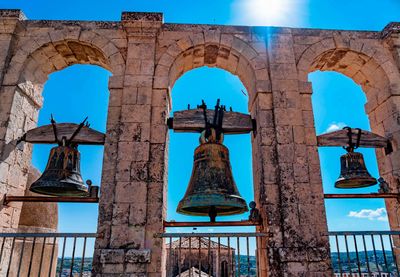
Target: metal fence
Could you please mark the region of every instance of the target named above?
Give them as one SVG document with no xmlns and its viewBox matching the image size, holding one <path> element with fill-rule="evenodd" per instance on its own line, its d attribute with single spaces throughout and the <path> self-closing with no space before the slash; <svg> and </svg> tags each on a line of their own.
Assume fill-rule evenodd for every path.
<svg viewBox="0 0 400 277">
<path fill-rule="evenodd" d="M 329 232 L 331 248 L 331 253 L 332 261 L 335 277 L 385 277 L 400 276 L 399 271 L 398 258 L 400 251 L 393 245 L 399 245 L 400 241 L 400 232 L 394 231 L 356 231 L 352 232 Z"/>
<path fill-rule="evenodd" d="M 71 276 L 91 276 L 93 246 L 96 237 L 96 233 L 0 233 L 0 276 L 58 276 L 62 277 Z M 167 276 L 191 277 L 198 276 L 258 276 L 258 262 L 256 258 L 256 250 L 257 240 L 266 234 L 258 233 L 165 233 L 160 235 L 165 241 L 167 253 L 166 260 L 166 266 Z M 400 231 L 370 231 L 366 232 L 330 232 L 331 255 L 335 277 L 399 277 L 400 248 L 396 248 L 395 245 L 400 245 Z"/>
<path fill-rule="evenodd" d="M 167 252 L 166 265 L 167 276 L 191 277 L 198 276 L 220 276 L 224 277 L 233 276 L 257 276 L 256 243 L 258 239 L 265 235 L 260 233 L 165 233 L 160 236 L 164 238 Z"/>
<path fill-rule="evenodd" d="M 91 275 L 93 246 L 96 235 L 95 233 L 0 233 L 0 276 L 19 276 L 23 277 L 28 276 L 47 276 L 51 277 L 55 276 L 64 277 L 68 276 L 73 277 L 80 276 L 85 277 Z M 89 257 L 86 256 L 89 252 Z"/>
</svg>

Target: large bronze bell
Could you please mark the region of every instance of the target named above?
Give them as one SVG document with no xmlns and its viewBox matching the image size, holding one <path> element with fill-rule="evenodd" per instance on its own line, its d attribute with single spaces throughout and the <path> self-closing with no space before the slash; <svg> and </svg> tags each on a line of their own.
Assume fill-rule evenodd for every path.
<svg viewBox="0 0 400 277">
<path fill-rule="evenodd" d="M 341 163 L 341 170 L 339 178 L 336 180 L 335 185 L 336 188 L 359 188 L 371 186 L 376 184 L 377 180 L 371 176 L 366 167 L 362 153 L 354 152 L 351 148 L 346 154 L 342 155 L 340 159 Z"/>
<path fill-rule="evenodd" d="M 52 148 L 51 150 L 48 162 L 46 168 L 40 178 L 31 185 L 30 190 L 33 192 L 41 194 L 57 196 L 88 196 L 88 188 L 84 185 L 80 170 L 80 154 L 76 147 L 70 146 L 61 146 L 63 145 Z"/>
<path fill-rule="evenodd" d="M 223 137 L 221 133 L 219 140 L 216 137 L 215 129 L 211 129 L 211 135 L 206 139 L 204 130 L 201 136 L 200 145 L 195 149 L 194 158 L 194 164 L 190 181 L 186 192 L 183 198 L 179 203 L 177 208 L 177 212 L 183 214 L 201 216 L 210 216 L 211 221 L 214 222 L 216 216 L 239 214 L 246 212 L 248 209 L 245 201 L 240 195 L 232 175 L 231 167 L 229 159 L 229 151 L 222 143 Z"/>
</svg>

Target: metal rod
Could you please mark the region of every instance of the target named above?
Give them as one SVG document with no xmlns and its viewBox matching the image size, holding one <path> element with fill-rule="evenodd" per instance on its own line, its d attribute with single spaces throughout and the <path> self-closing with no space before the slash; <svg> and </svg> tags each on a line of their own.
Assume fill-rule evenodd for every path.
<svg viewBox="0 0 400 277">
<path fill-rule="evenodd" d="M 379 234 L 386 235 L 400 235 L 400 231 L 336 231 L 332 232 L 328 232 L 328 233 L 330 236 L 339 235 L 343 236 L 344 235 L 381 235 Z"/>
<path fill-rule="evenodd" d="M 378 260 L 377 257 L 375 244 L 374 240 L 374 236 L 372 235 L 371 234 L 372 246 L 373 244 L 373 249 L 375 260 L 376 265 L 379 275 L 380 276 L 381 276 L 381 272 L 379 266 Z"/>
<path fill-rule="evenodd" d="M 393 260 L 396 268 L 397 275 L 399 276 L 399 270 L 397 262 L 397 256 L 394 249 L 392 238 L 393 237 L 389 235 L 390 246 L 391 246 Z"/>
<path fill-rule="evenodd" d="M 400 196 L 400 194 L 396 193 L 367 193 L 365 194 L 324 194 L 324 198 L 327 199 L 345 199 L 364 198 L 368 199 L 371 198 L 393 198 L 398 199 Z"/>
<path fill-rule="evenodd" d="M 237 257 L 238 265 L 238 276 L 241 276 L 240 272 L 241 272 L 240 257 L 240 239 L 241 238 L 237 237 L 237 244 L 238 258 Z"/>
<path fill-rule="evenodd" d="M 2 241 L 0 255 L 0 263 L 1 263 L 3 255 L 4 246 L 6 238 L 4 237 Z"/>
<path fill-rule="evenodd" d="M 220 276 L 221 274 L 221 268 L 220 253 L 220 237 L 216 238 L 218 239 L 218 243 L 217 258 L 217 274 L 215 275 Z"/>
<path fill-rule="evenodd" d="M 43 244 L 41 250 L 41 255 L 39 265 L 38 276 L 40 277 L 41 273 L 41 271 L 43 260 L 44 250 L 46 242 L 46 237 L 43 237 Z"/>
<path fill-rule="evenodd" d="M 200 239 L 202 238 L 198 237 L 198 258 L 199 262 L 198 260 L 199 268 L 199 276 L 201 277 L 201 241 Z"/>
<path fill-rule="evenodd" d="M 170 237 L 169 244 L 169 268 L 168 273 L 169 271 L 170 276 L 172 276 L 172 237 Z"/>
<path fill-rule="evenodd" d="M 62 277 L 62 272 L 64 260 L 65 250 L 65 248 L 67 237 L 64 237 L 63 246 L 62 252 L 62 256 L 60 266 L 60 272 L 59 276 Z"/>
<path fill-rule="evenodd" d="M 230 238 L 228 235 L 227 239 L 228 247 L 228 276 L 230 276 L 231 269 L 232 265 L 232 261 L 230 256 L 231 256 Z M 233 260 L 233 257 L 232 258 Z"/>
<path fill-rule="evenodd" d="M 255 222 L 247 220 L 243 220 L 245 221 L 231 221 L 211 222 L 172 222 L 164 221 L 163 223 L 164 227 L 197 227 L 218 226 L 257 226 L 261 225 L 261 222 Z"/>
<path fill-rule="evenodd" d="M 356 237 L 354 234 L 353 237 L 355 247 L 357 262 L 358 269 L 358 273 L 361 277 L 361 269 L 359 256 Z"/>
<path fill-rule="evenodd" d="M 20 238 L 27 237 L 50 237 L 48 238 L 59 237 L 90 237 L 94 238 L 98 237 L 96 233 L 0 233 L 0 237 Z"/>
<path fill-rule="evenodd" d="M 12 241 L 12 244 L 10 254 L 9 264 L 8 265 L 7 272 L 6 276 L 8 277 L 9 275 L 10 270 L 11 266 L 13 253 L 15 241 L 15 236 Z"/>
<path fill-rule="evenodd" d="M 191 237 L 189 237 L 189 243 L 188 241 L 189 245 L 189 277 L 191 277 L 192 273 L 192 262 L 191 247 Z"/>
<path fill-rule="evenodd" d="M 74 264 L 75 255 L 76 241 L 76 237 L 74 237 L 73 244 L 72 256 L 70 270 L 70 277 L 72 277 L 73 268 Z"/>
<path fill-rule="evenodd" d="M 4 205 L 6 205 L 11 202 L 68 202 L 75 203 L 73 202 L 84 203 L 96 203 L 100 202 L 98 197 L 68 197 L 64 196 L 56 197 L 31 196 L 11 196 L 5 195 L 4 198 Z"/>
<path fill-rule="evenodd" d="M 179 277 L 181 277 L 181 245 L 182 241 L 181 243 L 182 238 L 179 238 L 179 242 L 178 255 L 178 267 Z M 171 253 L 170 254 L 171 256 Z"/>
<path fill-rule="evenodd" d="M 338 236 L 336 235 L 335 234 L 336 248 L 337 246 L 338 259 L 338 263 L 340 276 L 342 276 L 342 270 L 341 265 L 340 252 L 338 240 Z"/>
<path fill-rule="evenodd" d="M 365 239 L 365 235 L 362 235 L 363 244 L 365 256 L 367 268 L 369 275 L 369 277 L 371 272 L 370 269 L 369 264 L 369 260 L 366 244 Z"/>
<path fill-rule="evenodd" d="M 207 237 L 211 234 L 209 233 L 160 233 L 162 234 L 157 234 L 154 236 L 162 238 L 166 238 L 173 237 L 171 238 L 188 237 L 195 237 L 195 238 L 200 236 Z M 264 237 L 269 235 L 265 233 L 213 233 L 212 236 L 217 238 L 218 237 L 247 237 L 245 236 L 252 237 Z"/>
<path fill-rule="evenodd" d="M 24 237 L 22 243 L 20 257 L 18 264 L 18 271 L 17 275 L 18 277 L 20 276 L 21 266 L 22 268 L 21 264 L 22 265 L 24 250 L 25 246 L 26 237 Z"/>
<path fill-rule="evenodd" d="M 210 254 L 211 244 L 211 239 L 212 238 L 208 237 L 208 254 L 207 258 L 208 262 L 208 277 L 212 276 L 210 275 L 211 267 L 210 259 L 211 253 Z"/>
<path fill-rule="evenodd" d="M 352 276 L 351 262 L 349 252 L 347 239 L 347 235 L 344 236 L 345 244 L 346 252 L 348 264 L 350 273 L 350 276 Z"/>
<path fill-rule="evenodd" d="M 32 246 L 30 258 L 29 263 L 28 272 L 27 276 L 31 276 L 30 275 L 32 264 L 33 257 L 36 240 L 36 237 L 34 237 L 32 242 Z"/>
<path fill-rule="evenodd" d="M 51 256 L 49 268 L 49 273 L 48 277 L 51 277 L 52 276 L 51 272 L 52 274 L 53 262 L 55 250 L 55 247 L 57 239 L 58 238 L 54 237 L 53 240 Z M 56 266 L 57 268 L 57 263 Z"/>
<path fill-rule="evenodd" d="M 85 257 L 86 245 L 87 238 L 85 236 L 83 246 L 83 250 L 81 264 L 80 277 L 82 277 L 83 274 L 84 264 Z"/>
<path fill-rule="evenodd" d="M 387 261 L 387 259 L 384 246 L 383 239 L 382 235 L 378 236 L 380 237 L 380 240 L 383 253 L 384 261 L 387 272 L 389 273 L 389 269 Z"/>
<path fill-rule="evenodd" d="M 249 249 L 249 237 L 246 237 L 246 241 L 247 253 L 247 261 L 248 269 L 247 267 L 248 275 L 247 273 L 248 277 L 250 277 L 250 264 Z"/>
</svg>

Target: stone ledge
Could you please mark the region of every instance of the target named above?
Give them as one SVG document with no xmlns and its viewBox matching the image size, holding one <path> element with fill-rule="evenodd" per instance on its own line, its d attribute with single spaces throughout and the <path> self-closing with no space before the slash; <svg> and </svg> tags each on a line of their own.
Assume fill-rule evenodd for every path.
<svg viewBox="0 0 400 277">
<path fill-rule="evenodd" d="M 151 251 L 150 249 L 102 249 L 100 256 L 100 263 L 105 264 L 117 264 L 130 263 L 132 264 L 137 263 L 139 264 L 150 263 Z"/>
<path fill-rule="evenodd" d="M 15 18 L 21 20 L 26 20 L 27 18 L 25 15 L 21 10 L 17 9 L 0 9 L 0 17 L 1 19 L 6 18 Z"/>
<path fill-rule="evenodd" d="M 100 262 L 104 264 L 114 264 L 123 263 L 125 251 L 122 249 L 105 249 L 101 250 Z"/>
<path fill-rule="evenodd" d="M 127 251 L 125 255 L 125 262 L 130 263 L 150 263 L 150 253 L 151 253 L 150 249 L 143 249 L 141 250 L 131 249 Z"/>
<path fill-rule="evenodd" d="M 162 13 L 158 13 L 138 12 L 122 12 L 121 20 L 124 21 L 163 21 L 163 15 Z"/>
<path fill-rule="evenodd" d="M 400 22 L 392 22 L 388 24 L 387 24 L 383 30 L 381 32 L 381 38 L 384 39 L 390 36 L 391 34 L 396 33 L 400 33 Z"/>
</svg>

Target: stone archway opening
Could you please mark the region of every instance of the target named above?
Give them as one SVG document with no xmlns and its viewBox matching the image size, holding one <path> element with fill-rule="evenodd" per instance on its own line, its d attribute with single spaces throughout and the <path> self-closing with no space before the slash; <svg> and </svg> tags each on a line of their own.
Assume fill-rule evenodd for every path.
<svg viewBox="0 0 400 277">
<path fill-rule="evenodd" d="M 164 92 L 168 97 L 169 103 L 168 108 L 174 110 L 187 109 L 187 103 L 194 107 L 201 102 L 202 97 L 196 98 L 195 94 L 207 96 L 207 92 L 214 93 L 207 103 L 212 110 L 217 98 L 221 98 L 222 104 L 229 106 L 229 101 L 233 98 L 233 93 L 244 98 L 242 111 L 233 106 L 233 110 L 254 115 L 256 111 L 255 105 L 257 92 L 266 93 L 270 92 L 270 86 L 266 55 L 258 52 L 259 48 L 255 48 L 239 36 L 216 32 L 214 36 L 207 36 L 203 33 L 191 33 L 168 46 L 160 57 L 155 69 L 154 88 L 159 92 Z M 207 71 L 223 74 L 235 79 L 242 89 L 236 88 L 226 93 L 227 97 L 224 97 L 222 91 L 215 91 L 216 85 L 206 79 L 204 74 L 199 75 L 200 85 L 187 84 L 181 94 L 192 97 L 190 101 L 186 100 L 181 107 L 177 106 L 176 102 L 180 95 L 175 90 L 192 74 L 202 73 Z M 239 252 L 246 251 L 246 238 L 242 237 L 232 238 L 230 247 L 228 238 L 219 239 L 213 237 L 210 241 L 219 242 L 224 247 L 231 250 L 226 250 L 233 257 L 235 251 Z M 181 187 L 181 193 L 174 195 L 175 199 L 167 201 L 169 210 L 175 210 L 178 202 L 185 192 L 191 171 L 189 168 L 185 179 L 176 185 Z M 197 228 L 209 233 L 216 232 L 238 232 L 250 229 L 251 234 L 257 234 L 261 229 L 254 232 L 255 227 L 238 228 L 230 227 Z M 186 164 L 193 165 L 193 149 L 197 146 L 198 134 L 186 134 L 192 145 L 187 150 Z M 251 158 L 256 150 L 252 136 L 248 135 L 244 144 L 248 149 L 246 159 L 251 166 Z M 247 201 L 254 200 L 261 204 L 262 190 L 256 186 L 247 190 L 251 195 Z M 233 173 L 245 170 L 249 172 L 249 180 L 253 176 L 259 177 L 258 172 L 249 166 L 236 169 L 233 164 Z M 255 256 L 255 248 L 260 246 L 253 235 L 250 235 L 249 251 Z M 172 141 L 169 148 L 170 157 L 169 164 L 181 164 L 172 161 L 171 155 L 174 142 Z M 207 270 L 220 272 L 220 265 L 203 268 Z M 170 264 L 168 253 L 169 245 L 167 245 L 166 271 L 170 270 Z M 191 228 L 175 229 L 175 232 L 182 233 L 184 229 L 188 232 L 193 232 Z M 186 93 L 198 87 L 202 87 L 202 91 L 195 93 Z M 254 261 L 251 266 L 251 272 L 255 272 L 258 266 Z M 169 192 L 174 185 L 170 178 L 168 184 Z M 237 270 L 233 266 L 233 261 L 231 261 L 228 271 Z M 226 80 L 219 80 L 213 81 L 221 85 L 225 84 Z M 235 219 L 246 219 L 246 215 L 238 215 Z M 205 237 L 204 245 L 210 245 L 209 238 Z M 235 155 L 231 154 L 231 162 L 236 159 Z M 240 143 L 228 147 L 229 149 L 237 147 Z M 240 136 L 232 136 L 232 140 L 239 139 Z M 210 264 L 208 259 L 204 259 L 205 264 Z M 187 217 L 186 221 L 197 220 Z M 239 186 L 239 191 L 244 194 L 243 190 Z M 168 238 L 169 232 L 163 234 Z M 170 168 L 169 176 L 173 175 Z M 252 181 L 246 180 L 246 185 Z M 209 217 L 202 220 L 209 221 Z M 176 133 L 176 137 L 182 135 Z M 242 180 L 236 180 L 237 184 Z M 168 200 L 164 197 L 164 203 Z M 241 272 L 247 272 L 247 268 Z M 170 134 L 172 140 L 174 135 Z M 249 259 L 255 261 L 254 257 Z M 258 42 L 263 45 L 263 41 Z M 242 157 L 238 157 L 239 162 Z M 220 220 L 224 220 L 222 216 Z"/>
<path fill-rule="evenodd" d="M 24 125 L 19 131 L 27 131 L 39 125 L 48 125 L 52 113 L 57 122 L 68 122 L 79 123 L 88 116 L 91 127 L 101 132 L 106 132 L 106 122 L 109 104 L 109 78 L 111 74 L 111 65 L 105 54 L 97 47 L 88 43 L 71 40 L 65 40 L 57 42 L 48 43 L 29 54 L 21 66 L 21 72 L 17 80 L 16 88 L 21 98 L 24 117 L 22 119 Z M 37 232 L 54 233 L 58 232 L 69 233 L 96 233 L 99 210 L 98 204 L 63 203 L 27 204 L 23 203 L 18 227 L 20 231 L 29 230 L 33 233 Z M 45 259 L 51 261 L 41 274 L 45 274 L 51 270 L 56 270 L 57 260 L 61 257 L 65 257 L 63 267 L 67 267 L 74 252 L 79 260 L 84 254 L 87 260 L 84 271 L 90 273 L 95 241 L 94 236 L 82 238 L 67 238 L 57 239 L 50 237 L 43 243 Z M 94 185 L 101 186 L 104 146 L 80 146 L 81 158 L 81 172 L 84 180 L 91 179 Z M 31 182 L 36 180 L 41 174 L 36 170 L 43 171 L 46 165 L 50 149 L 53 145 L 33 145 L 24 144 L 24 164 L 31 166 L 30 172 L 35 173 L 34 179 L 30 178 L 23 188 L 26 195 L 30 194 L 28 189 Z M 33 249 L 33 245 L 27 243 L 26 247 Z M 26 270 L 29 270 L 27 261 Z M 14 67 L 18 66 L 15 62 Z"/>
<path fill-rule="evenodd" d="M 391 121 L 390 114 L 396 112 L 394 107 L 388 109 L 391 95 L 397 90 L 393 82 L 397 78 L 395 73 L 392 69 L 393 65 L 391 59 L 380 49 L 372 47 L 366 43 L 357 49 L 351 48 L 337 48 L 329 49 L 328 43 L 310 47 L 303 56 L 298 64 L 300 79 L 311 81 L 314 88 L 302 96 L 309 101 L 315 121 L 315 126 L 318 134 L 348 125 L 361 128 L 385 136 L 385 122 Z M 341 200 L 325 200 L 325 209 L 330 237 L 331 255 L 334 272 L 340 272 L 340 264 L 337 257 L 347 243 L 346 237 L 340 238 L 333 236 L 334 231 L 343 230 L 383 230 L 393 229 L 393 222 L 396 217 L 391 200 L 376 199 L 370 200 L 345 199 Z M 319 158 L 322 174 L 323 190 L 319 193 L 363 193 L 378 192 L 378 186 L 344 191 L 333 187 L 340 170 L 339 156 L 345 153 L 340 149 L 327 149 L 319 148 Z M 364 155 L 368 169 L 375 178 L 382 177 L 393 185 L 395 181 L 390 167 L 385 161 L 386 154 L 383 149 L 359 149 Z M 354 237 L 353 244 L 349 245 L 348 251 L 353 251 L 360 246 L 360 241 Z M 382 117 L 382 108 L 389 111 Z M 367 241 L 367 248 L 372 243 Z M 304 75 L 302 70 L 308 73 Z"/>
<path fill-rule="evenodd" d="M 256 241 L 255 237 L 245 238 L 210 238 L 204 237 L 201 248 L 196 243 L 196 238 L 192 238 L 189 253 L 187 244 L 179 247 L 179 243 L 185 243 L 186 238 L 166 240 L 166 270 L 178 274 L 180 269 L 183 274 L 187 268 L 195 270 L 201 269 L 204 274 L 209 273 L 213 276 L 228 276 L 228 272 L 232 273 L 237 270 L 236 258 L 239 252 L 242 256 L 249 255 L 249 260 L 256 261 Z M 238 77 L 222 69 L 205 67 L 199 67 L 183 74 L 175 83 L 171 93 L 173 106 L 171 110 L 171 117 L 173 112 L 187 109 L 189 104 L 193 109 L 204 100 L 209 109 L 213 109 L 218 98 L 222 105 L 226 105 L 228 112 L 231 106 L 234 112 L 248 113 L 248 92 Z M 209 221 L 209 217 L 203 217 L 183 215 L 175 212 L 179 202 L 184 196 L 192 173 L 194 150 L 199 144 L 199 133 L 176 133 L 169 131 L 168 170 L 167 220 L 180 222 L 197 221 Z M 223 144 L 228 147 L 233 176 L 240 194 L 247 204 L 255 199 L 253 180 L 252 151 L 252 134 L 244 134 L 240 135 L 225 135 Z M 176 227 L 166 228 L 166 233 L 207 233 L 211 235 L 215 233 L 233 233 L 237 232 L 254 233 L 257 229 L 253 226 L 231 227 Z M 233 221 L 248 220 L 249 212 L 241 214 L 229 216 L 217 216 L 217 221 Z M 254 273 L 257 269 L 256 263 L 250 262 L 246 258 L 241 261 L 243 265 L 242 272 Z M 200 264 L 196 263 L 199 251 L 202 258 Z M 170 250 L 168 243 L 172 242 L 174 250 Z M 221 257 L 225 257 L 229 262 L 221 262 Z M 182 260 L 175 260 L 179 255 Z M 231 250 L 227 250 L 228 244 Z"/>
<path fill-rule="evenodd" d="M 187 109 L 189 105 L 193 109 L 204 100 L 209 108 L 213 110 L 218 98 L 223 106 L 225 104 L 228 112 L 231 106 L 234 112 L 248 113 L 248 97 L 247 90 L 241 82 L 239 78 L 222 69 L 216 68 L 201 67 L 189 71 L 179 78 L 172 89 L 172 99 L 173 107 L 170 115 L 173 116 L 173 112 Z M 174 133 L 172 130 L 169 135 L 169 152 L 168 189 L 168 205 L 167 216 L 168 220 L 187 221 L 196 221 L 200 220 L 208 221 L 209 217 L 197 217 L 181 215 L 175 212 L 177 206 L 184 194 L 187 188 L 192 170 L 194 149 L 199 145 L 199 134 L 195 133 Z M 226 135 L 224 138 L 224 144 L 229 149 L 233 175 L 240 193 L 247 203 L 254 200 L 253 180 L 252 175 L 251 138 L 251 134 L 244 134 L 242 135 Z M 226 217 L 219 217 L 218 220 L 236 220 L 247 219 L 248 213 Z M 214 228 L 198 228 L 206 232 Z M 254 231 L 254 228 L 249 228 L 249 231 Z"/>
<path fill-rule="evenodd" d="M 61 70 L 50 74 L 47 82 L 45 83 L 42 95 L 44 100 L 43 105 L 39 112 L 37 126 L 48 125 L 52 115 L 57 122 L 67 122 L 80 123 L 83 119 L 87 117 L 91 128 L 104 133 L 106 130 L 106 124 L 109 94 L 107 86 L 110 72 L 98 66 L 90 65 L 73 65 Z M 58 232 L 96 232 L 97 228 L 98 204 L 58 203 L 59 209 Z M 92 145 L 82 145 L 77 148 L 81 154 L 81 173 L 84 181 L 90 179 L 94 185 L 100 185 L 104 150 L 104 146 Z M 42 172 L 45 168 L 50 150 L 55 145 L 34 145 L 32 156 L 32 165 Z"/>
<path fill-rule="evenodd" d="M 366 97 L 361 87 L 351 79 L 336 72 L 327 72 L 315 71 L 308 76 L 313 85 L 313 91 L 312 100 L 316 132 L 317 135 L 341 129 L 346 126 L 350 126 L 354 128 L 360 128 L 364 130 L 371 130 L 369 119 L 365 111 Z M 388 230 L 388 224 L 386 211 L 383 211 L 385 204 L 383 199 L 361 200 L 348 200 L 326 200 L 325 205 L 327 216 L 328 227 L 329 231 L 336 231 L 345 229 L 350 231 L 379 229 Z M 340 173 L 340 156 L 345 154 L 345 150 L 340 147 L 321 147 L 318 149 L 324 193 L 363 193 L 378 192 L 378 185 L 360 189 L 338 189 L 333 186 Z M 378 167 L 376 154 L 374 149 L 360 148 L 355 151 L 362 153 L 368 170 L 376 179 L 380 177 Z M 375 151 L 380 152 L 381 148 Z"/>
<path fill-rule="evenodd" d="M 31 129 L 38 125 L 49 125 L 49 118 L 53 115 L 57 122 L 69 122 L 80 123 L 87 115 L 92 127 L 105 133 L 109 97 L 108 80 L 110 76 L 111 64 L 103 51 L 96 46 L 89 43 L 68 39 L 44 44 L 28 55 L 26 60 L 22 64 L 22 70 L 18 80 L 18 88 L 30 97 L 33 113 L 25 118 L 27 129 Z M 84 180 L 91 178 L 94 184 L 100 185 L 102 168 L 103 146 L 81 146 L 81 168 Z M 32 165 L 43 171 L 46 164 L 49 150 L 52 146 L 46 145 L 35 145 L 32 158 Z M 79 226 L 73 227 L 59 226 L 58 231 L 79 231 Z M 72 217 L 59 218 L 59 223 L 71 222 Z M 89 228 L 91 232 L 96 230 L 96 219 Z M 78 212 L 84 207 L 77 207 L 76 216 L 84 214 Z M 97 208 L 95 204 L 91 209 L 97 215 Z M 61 216 L 64 209 L 59 210 Z"/>
</svg>

